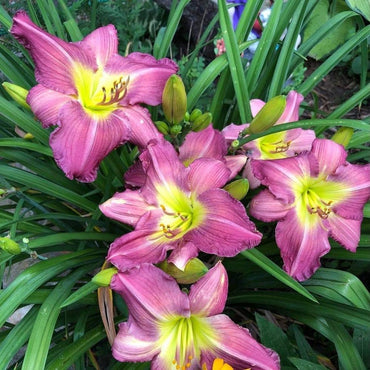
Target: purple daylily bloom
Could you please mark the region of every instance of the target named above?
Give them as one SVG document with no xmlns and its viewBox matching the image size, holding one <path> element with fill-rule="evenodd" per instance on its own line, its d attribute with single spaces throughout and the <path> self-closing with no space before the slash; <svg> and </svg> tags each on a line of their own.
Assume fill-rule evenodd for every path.
<svg viewBox="0 0 370 370">
<path fill-rule="evenodd" d="M 301 281 L 310 277 L 320 267 L 320 257 L 329 252 L 330 248 L 328 237 L 333 238 L 350 251 L 355 252 L 360 238 L 360 228 L 363 215 L 363 207 L 370 195 L 370 164 L 364 165 L 354 165 L 346 162 L 346 152 L 342 146 L 330 140 L 322 139 L 316 139 L 313 143 L 311 152 L 303 153 L 293 158 L 263 161 L 252 161 L 252 167 L 255 175 L 268 189 L 264 190 L 252 199 L 250 206 L 250 213 L 258 219 L 266 222 L 273 221 L 278 221 L 275 232 L 276 240 L 284 262 L 284 268 L 288 274 Z"/>
<path fill-rule="evenodd" d="M 215 359 L 220 358 L 235 369 L 274 370 L 279 368 L 279 359 L 276 353 L 258 343 L 250 334 L 248 330 L 232 322 L 228 316 L 221 314 L 224 308 L 227 297 L 228 284 L 227 273 L 220 261 L 203 277 L 197 282 L 191 286 L 189 294 L 184 293 L 179 287 L 174 279 L 153 265 L 145 264 L 125 272 L 121 272 L 115 275 L 111 282 L 111 288 L 122 296 L 128 306 L 129 314 L 128 321 L 120 324 L 119 332 L 113 343 L 113 355 L 118 361 L 127 362 L 138 362 L 151 361 L 151 369 L 156 370 L 187 369 L 192 370 L 204 368 L 211 369 Z"/>
<path fill-rule="evenodd" d="M 270 134 L 249 142 L 242 147 L 242 151 L 245 152 L 248 158 L 242 175 L 249 180 L 251 189 L 259 186 L 260 182 L 253 174 L 251 166 L 251 159 L 268 160 L 273 160 L 283 158 L 292 157 L 299 153 L 310 150 L 312 143 L 315 138 L 315 133 L 311 130 L 304 130 L 300 128 L 296 128 L 291 130 Z M 298 121 L 299 117 L 299 108 L 300 104 L 303 100 L 303 96 L 295 91 L 290 91 L 287 96 L 286 107 L 280 118 L 277 120 L 276 125 L 291 122 Z M 226 139 L 229 143 L 236 139 L 241 131 L 248 127 L 249 124 L 238 125 L 232 124 L 224 128 L 222 132 Z M 256 116 L 265 104 L 262 100 L 256 99 L 252 99 L 250 103 L 253 116 Z"/>
<path fill-rule="evenodd" d="M 74 178 L 84 182 L 90 182 L 95 180 L 100 161 L 115 148 L 128 140 L 143 148 L 149 140 L 161 137 L 151 120 L 149 112 L 137 103 L 156 105 L 160 103 L 163 88 L 168 77 L 177 71 L 177 65 L 168 59 L 157 60 L 148 54 L 133 53 L 125 57 L 118 55 L 118 42 L 116 29 L 111 25 L 99 28 L 77 43 L 68 43 L 46 32 L 35 25 L 22 10 L 15 15 L 11 31 L 15 38 L 28 49 L 35 63 L 35 73 L 38 84 L 30 90 L 27 101 L 33 111 L 44 127 L 57 126 L 50 136 L 50 142 L 56 162 L 70 179 Z"/>
<path fill-rule="evenodd" d="M 135 230 L 114 241 L 108 253 L 108 260 L 122 270 L 130 268 L 142 263 L 156 263 L 165 259 L 167 250 L 174 250 L 168 260 L 176 264 L 178 268 L 183 269 L 189 259 L 195 257 L 199 250 L 211 254 L 228 257 L 234 256 L 242 250 L 256 246 L 261 241 L 261 235 L 249 219 L 243 205 L 221 189 L 230 178 L 230 171 L 223 161 L 210 158 L 202 158 L 195 160 L 187 167 L 182 164 L 173 146 L 165 140 L 151 142 L 140 157 L 145 178 L 145 184 L 138 190 L 128 190 L 118 193 L 99 207 L 106 216 L 134 226 Z"/>
</svg>

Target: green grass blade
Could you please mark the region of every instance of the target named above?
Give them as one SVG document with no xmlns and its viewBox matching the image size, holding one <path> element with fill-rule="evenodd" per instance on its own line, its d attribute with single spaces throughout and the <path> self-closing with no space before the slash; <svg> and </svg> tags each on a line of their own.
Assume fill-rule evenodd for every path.
<svg viewBox="0 0 370 370">
<path fill-rule="evenodd" d="M 77 252 L 65 254 L 45 261 L 42 261 L 30 267 L 21 273 L 0 295 L 0 305 L 1 309 L 0 314 L 0 326 L 2 326 L 7 319 L 18 306 L 22 303 L 24 299 L 36 290 L 40 286 L 53 277 L 64 271 L 79 265 L 85 264 L 100 260 L 102 251 L 98 251 L 89 249 Z"/>
<path fill-rule="evenodd" d="M 153 55 L 158 59 L 165 57 L 167 54 L 172 40 L 178 27 L 181 17 L 185 7 L 191 0 L 181 0 L 170 18 L 167 26 L 165 30 L 163 35 L 160 35 L 160 42 L 155 42 L 153 50 Z"/>
<path fill-rule="evenodd" d="M 317 302 L 316 298 L 305 288 L 299 283 L 287 274 L 278 266 L 267 257 L 256 249 L 252 249 L 241 252 L 241 256 L 242 255 L 250 260 L 266 271 L 287 286 L 288 286 L 300 294 L 309 299 L 315 302 Z"/>
<path fill-rule="evenodd" d="M 31 334 L 32 328 L 38 312 L 39 307 L 34 306 L 22 319 L 19 323 L 12 328 L 10 332 L 0 344 L 0 369 L 7 369 L 9 363 L 13 357 L 18 351 L 26 342 Z"/>
<path fill-rule="evenodd" d="M 220 22 L 223 38 L 225 43 L 227 59 L 228 59 L 231 75 L 239 110 L 240 116 L 242 122 L 250 122 L 252 118 L 251 110 L 249 100 L 248 88 L 244 73 L 244 69 L 243 68 L 235 34 L 232 27 L 231 22 L 225 0 L 218 0 Z"/>
<path fill-rule="evenodd" d="M 23 362 L 22 369 L 29 369 L 40 370 L 44 369 L 51 342 L 51 340 L 55 327 L 56 322 L 60 312 L 60 305 L 67 296 L 77 280 L 87 273 L 91 269 L 92 265 L 88 265 L 73 272 L 59 282 L 49 295 L 41 306 L 32 330 Z"/>
<path fill-rule="evenodd" d="M 321 81 L 323 77 L 329 73 L 343 58 L 347 54 L 370 36 L 370 24 L 359 31 L 344 44 L 339 48 L 328 58 L 301 84 L 297 90 L 299 92 L 305 96 Z"/>
<path fill-rule="evenodd" d="M 98 289 L 99 287 L 98 285 L 91 281 L 89 281 L 89 282 L 85 284 L 80 288 L 76 291 L 71 294 L 68 298 L 63 301 L 60 307 L 62 308 L 72 304 L 76 302 Z"/>
</svg>

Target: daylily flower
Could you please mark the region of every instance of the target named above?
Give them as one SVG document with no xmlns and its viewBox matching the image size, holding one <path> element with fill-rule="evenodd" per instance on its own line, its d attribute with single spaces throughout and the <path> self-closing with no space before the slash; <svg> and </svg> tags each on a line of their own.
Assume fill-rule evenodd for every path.
<svg viewBox="0 0 370 370">
<path fill-rule="evenodd" d="M 299 153 L 310 150 L 312 143 L 315 138 L 315 133 L 311 130 L 305 130 L 299 128 L 267 135 L 247 143 L 242 147 L 242 151 L 246 154 L 249 159 L 246 163 L 243 173 L 243 177 L 245 177 L 249 180 L 251 189 L 258 187 L 260 183 L 253 174 L 250 163 L 250 159 L 269 160 L 292 157 Z M 287 96 L 285 109 L 281 116 L 276 123 L 276 125 L 283 123 L 298 121 L 299 117 L 299 106 L 303 99 L 302 95 L 294 91 L 290 91 Z M 239 133 L 249 126 L 249 124 L 238 125 L 232 124 L 224 128 L 222 132 L 229 143 L 238 138 Z M 256 99 L 252 99 L 250 103 L 253 116 L 256 116 L 265 104 L 262 100 Z"/>
<path fill-rule="evenodd" d="M 197 159 L 204 158 L 209 158 L 219 160 L 224 162 L 231 172 L 230 171 L 229 181 L 235 177 L 238 172 L 242 169 L 246 162 L 246 155 L 227 155 L 227 143 L 221 132 L 214 129 L 211 125 L 206 128 L 198 132 L 191 132 L 187 134 L 183 143 L 179 148 L 179 160 L 187 167 Z M 144 185 L 145 181 L 145 175 L 142 167 L 141 162 L 136 162 L 125 174 L 125 181 L 129 186 L 136 187 L 140 187 Z"/>
<path fill-rule="evenodd" d="M 11 31 L 15 38 L 28 49 L 35 63 L 35 73 L 38 84 L 30 90 L 27 101 L 36 116 L 42 123 L 43 127 L 58 126 L 50 135 L 50 143 L 57 163 L 69 178 L 74 178 L 86 182 L 94 181 L 100 161 L 115 148 L 128 140 L 143 148 L 149 140 L 161 136 L 150 119 L 148 111 L 137 103 L 156 105 L 160 103 L 163 88 L 168 77 L 177 71 L 177 65 L 168 59 L 155 60 L 152 56 L 140 53 L 133 53 L 125 57 L 118 55 L 118 42 L 116 29 L 111 25 L 99 28 L 77 43 L 68 43 L 44 31 L 35 25 L 24 12 L 18 12 L 14 17 Z"/>
<path fill-rule="evenodd" d="M 130 268 L 145 262 L 156 263 L 165 260 L 167 250 L 174 250 L 168 260 L 183 270 L 188 260 L 197 256 L 198 250 L 224 257 L 234 256 L 242 250 L 256 246 L 261 241 L 261 235 L 249 219 L 243 205 L 221 189 L 229 179 L 230 171 L 223 161 L 209 158 L 196 159 L 187 168 L 182 164 L 173 146 L 165 140 L 151 142 L 140 157 L 145 175 L 145 185 L 137 190 L 126 189 L 123 193 L 118 193 L 99 207 L 106 216 L 134 226 L 135 230 L 114 241 L 109 250 L 108 260 L 122 270 Z"/>
<path fill-rule="evenodd" d="M 288 274 L 301 281 L 310 277 L 320 267 L 320 257 L 329 252 L 330 248 L 328 237 L 333 238 L 351 252 L 355 252 L 360 238 L 360 228 L 363 215 L 363 207 L 370 195 L 370 164 L 364 165 L 354 165 L 346 162 L 346 152 L 342 146 L 330 140 L 322 139 L 316 139 L 313 143 L 311 152 L 301 154 L 294 158 L 279 159 L 272 161 L 252 161 L 253 170 L 256 176 L 268 189 L 264 190 L 252 199 L 249 212 L 255 217 L 263 221 L 278 221 L 275 233 L 277 245 L 280 249 L 284 264 L 284 268 Z"/>
<path fill-rule="evenodd" d="M 175 280 L 153 265 L 145 264 L 137 268 L 124 272 L 119 273 L 112 278 L 111 288 L 120 294 L 126 302 L 129 312 L 128 321 L 120 324 L 119 332 L 113 343 L 113 355 L 118 361 L 127 362 L 137 362 L 152 361 L 150 369 L 157 370 L 184 369 L 197 370 L 205 367 L 211 369 L 215 358 L 221 358 L 235 369 L 242 369 L 246 368 L 272 370 L 279 368 L 279 362 L 278 355 L 270 349 L 266 348 L 253 339 L 248 330 L 237 325 L 230 320 L 228 316 L 221 314 L 224 308 L 227 296 L 228 282 L 226 271 L 220 262 L 197 282 L 191 286 L 189 295 L 181 291 Z"/>
</svg>

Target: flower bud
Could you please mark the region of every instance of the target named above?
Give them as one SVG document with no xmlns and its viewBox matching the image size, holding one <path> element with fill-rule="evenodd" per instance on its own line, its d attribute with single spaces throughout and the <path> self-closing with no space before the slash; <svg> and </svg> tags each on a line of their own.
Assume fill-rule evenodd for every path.
<svg viewBox="0 0 370 370">
<path fill-rule="evenodd" d="M 208 270 L 202 261 L 197 258 L 192 258 L 194 259 L 189 260 L 185 267 L 184 271 L 183 271 L 176 267 L 173 263 L 167 262 L 167 259 L 159 264 L 158 267 L 171 276 L 175 278 L 178 283 L 183 284 L 191 284 L 195 282 L 201 278 Z"/>
<path fill-rule="evenodd" d="M 12 98 L 15 101 L 23 107 L 30 110 L 30 106 L 27 104 L 26 99 L 29 91 L 17 85 L 9 83 L 10 82 L 3 82 L 3 84 L 2 85 L 7 92 Z"/>
<path fill-rule="evenodd" d="M 118 271 L 117 268 L 113 267 L 111 268 L 103 269 L 93 277 L 91 281 L 97 285 L 102 286 L 109 286 L 112 278 Z"/>
<path fill-rule="evenodd" d="M 169 127 L 168 126 L 165 122 L 161 121 L 156 121 L 155 124 L 159 132 L 160 132 L 165 135 L 168 135 L 169 131 Z"/>
<path fill-rule="evenodd" d="M 162 98 L 162 106 L 164 114 L 167 120 L 172 124 L 177 124 L 183 121 L 185 114 L 187 110 L 187 98 L 185 88 L 181 78 L 177 75 L 173 74 L 167 81 L 163 91 Z"/>
<path fill-rule="evenodd" d="M 197 132 L 198 132 L 208 127 L 210 124 L 212 120 L 212 114 L 209 112 L 202 114 L 195 119 L 192 124 L 192 131 Z"/>
<path fill-rule="evenodd" d="M 249 182 L 248 180 L 243 178 L 244 179 L 239 179 L 232 182 L 226 185 L 223 189 L 227 191 L 232 197 L 238 200 L 242 200 L 247 194 L 249 189 Z"/>
<path fill-rule="evenodd" d="M 286 105 L 286 97 L 281 95 L 276 96 L 267 102 L 252 120 L 247 130 L 247 134 L 254 134 L 264 132 L 275 124 L 284 112 Z"/>
<path fill-rule="evenodd" d="M 349 143 L 354 131 L 354 129 L 349 127 L 342 127 L 337 130 L 337 132 L 332 136 L 331 140 L 346 147 Z"/>
<path fill-rule="evenodd" d="M 170 134 L 174 136 L 176 136 L 181 133 L 182 129 L 182 126 L 177 124 L 173 126 L 170 129 Z"/>
<path fill-rule="evenodd" d="M 22 251 L 21 246 L 20 248 L 19 244 L 7 237 L 0 237 L 0 248 L 9 253 L 15 255 L 20 254 Z"/>
<path fill-rule="evenodd" d="M 196 118 L 197 118 L 202 115 L 202 111 L 201 110 L 196 108 L 196 109 L 193 110 L 190 115 L 190 122 L 194 122 Z"/>
</svg>

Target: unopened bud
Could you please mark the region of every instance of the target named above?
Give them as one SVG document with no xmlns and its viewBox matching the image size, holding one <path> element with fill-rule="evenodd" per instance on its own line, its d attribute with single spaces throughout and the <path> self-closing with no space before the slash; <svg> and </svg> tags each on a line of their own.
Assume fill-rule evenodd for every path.
<svg viewBox="0 0 370 370">
<path fill-rule="evenodd" d="M 110 268 L 102 270 L 97 274 L 93 277 L 91 281 L 96 284 L 100 286 L 109 286 L 112 278 L 118 271 L 117 268 L 113 267 L 111 268 Z"/>
<path fill-rule="evenodd" d="M 197 258 L 192 258 L 194 259 L 189 260 L 185 267 L 184 272 L 178 268 L 172 263 L 165 261 L 161 262 L 158 266 L 160 268 L 165 272 L 176 279 L 177 282 L 181 284 L 191 284 L 195 282 L 201 278 L 208 270 L 202 261 Z"/>
<path fill-rule="evenodd" d="M 223 189 L 227 191 L 232 197 L 238 200 L 242 200 L 247 194 L 249 189 L 249 182 L 248 180 L 243 178 L 244 179 L 239 179 L 232 182 L 226 185 Z"/>
<path fill-rule="evenodd" d="M 176 136 L 181 133 L 182 130 L 182 126 L 177 124 L 177 125 L 172 126 L 170 129 L 170 133 L 172 136 Z"/>
<path fill-rule="evenodd" d="M 161 121 L 156 121 L 155 124 L 159 132 L 160 132 L 165 135 L 168 135 L 169 131 L 169 127 L 168 126 L 165 122 Z"/>
<path fill-rule="evenodd" d="M 192 131 L 197 132 L 198 132 L 208 127 L 212 121 L 212 114 L 209 112 L 202 114 L 195 119 L 192 124 Z"/>
<path fill-rule="evenodd" d="M 195 121 L 195 119 L 202 115 L 202 111 L 201 110 L 196 108 L 196 109 L 193 110 L 190 115 L 190 121 L 193 122 Z"/>
<path fill-rule="evenodd" d="M 347 127 L 342 127 L 337 130 L 337 132 L 332 136 L 331 140 L 346 147 L 349 143 L 352 137 L 354 130 L 353 128 Z"/>
<path fill-rule="evenodd" d="M 26 99 L 29 91 L 17 85 L 7 82 L 3 82 L 3 84 L 2 85 L 7 92 L 12 98 L 15 101 L 22 106 L 27 109 L 30 109 L 30 106 L 27 104 Z"/>
<path fill-rule="evenodd" d="M 275 124 L 284 112 L 286 105 L 286 97 L 281 95 L 280 95 L 273 98 L 266 103 L 253 119 L 250 124 L 247 131 L 248 134 L 254 134 L 264 132 Z"/>
<path fill-rule="evenodd" d="M 172 124 L 177 124 L 183 121 L 185 114 L 187 110 L 187 98 L 185 88 L 181 78 L 177 75 L 173 74 L 167 81 L 163 91 L 162 98 L 162 106 L 164 114 L 167 120 Z"/>
<path fill-rule="evenodd" d="M 15 255 L 20 254 L 22 251 L 20 246 L 19 245 L 19 244 L 7 237 L 0 237 L 0 248 L 9 253 Z"/>
</svg>

